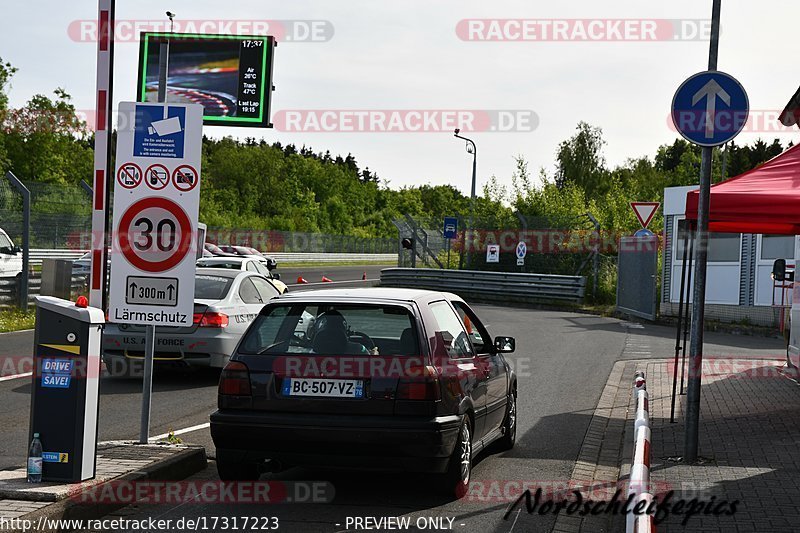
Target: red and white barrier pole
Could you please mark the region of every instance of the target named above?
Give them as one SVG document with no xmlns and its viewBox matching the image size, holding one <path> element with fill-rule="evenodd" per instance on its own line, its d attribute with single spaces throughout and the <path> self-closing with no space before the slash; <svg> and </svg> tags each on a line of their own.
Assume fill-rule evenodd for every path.
<svg viewBox="0 0 800 533">
<path fill-rule="evenodd" d="M 89 304 L 94 307 L 105 309 L 107 302 L 107 267 L 109 222 L 108 215 L 108 205 L 110 197 L 110 148 L 112 105 L 114 32 L 115 16 L 115 0 L 98 0 L 97 50 L 96 111 L 92 213 L 91 266 L 89 294 Z"/>
<path fill-rule="evenodd" d="M 654 515 L 644 513 L 634 516 L 633 533 L 655 533 L 656 529 L 654 521 Z M 635 508 L 637 504 L 641 505 L 644 512 L 650 505 L 655 497 L 649 493 L 643 493 L 635 500 L 632 508 Z M 644 504 L 640 504 L 640 502 L 645 502 Z"/>
<path fill-rule="evenodd" d="M 646 382 L 644 372 L 637 372 L 635 376 L 633 393 L 636 407 L 634 423 L 634 439 L 633 458 L 629 478 L 627 496 L 635 495 L 633 509 L 638 501 L 648 501 L 644 508 L 645 510 L 653 498 L 650 477 L 650 449 L 651 431 L 649 425 L 649 398 L 646 388 Z M 626 516 L 626 533 L 655 531 L 653 517 L 647 514 L 637 515 L 631 512 Z"/>
<path fill-rule="evenodd" d="M 638 429 L 641 427 L 649 427 L 649 396 L 646 390 L 642 389 L 636 393 L 636 407 L 634 423 L 634 439 L 636 439 L 638 434 Z"/>
</svg>

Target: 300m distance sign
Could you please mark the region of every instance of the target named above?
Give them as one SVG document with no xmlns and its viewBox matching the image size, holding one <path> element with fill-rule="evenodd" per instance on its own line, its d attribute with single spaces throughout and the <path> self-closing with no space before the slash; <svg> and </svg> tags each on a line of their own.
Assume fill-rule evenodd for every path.
<svg viewBox="0 0 800 533">
<path fill-rule="evenodd" d="M 183 326 L 191 325 L 194 306 L 195 260 L 198 244 L 194 237 L 197 231 L 201 173 L 202 105 L 121 103 L 120 114 L 128 117 L 118 134 L 117 157 L 120 161 L 119 186 L 115 188 L 111 275 L 109 298 L 109 321 L 129 324 Z M 135 171 L 139 168 L 149 169 L 139 178 Z"/>
</svg>

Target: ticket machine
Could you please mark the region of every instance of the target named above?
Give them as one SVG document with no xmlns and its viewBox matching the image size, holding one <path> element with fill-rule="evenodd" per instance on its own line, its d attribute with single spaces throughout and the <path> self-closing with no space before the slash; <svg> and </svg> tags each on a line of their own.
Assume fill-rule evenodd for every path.
<svg viewBox="0 0 800 533">
<path fill-rule="evenodd" d="M 85 297 L 79 298 L 77 303 L 49 296 L 39 296 L 36 301 L 36 320 L 34 346 L 30 425 L 28 443 L 37 432 L 44 448 L 42 481 L 78 482 L 94 478 L 96 460 L 99 382 L 101 370 L 101 334 L 105 320 L 101 309 L 88 307 Z"/>
</svg>

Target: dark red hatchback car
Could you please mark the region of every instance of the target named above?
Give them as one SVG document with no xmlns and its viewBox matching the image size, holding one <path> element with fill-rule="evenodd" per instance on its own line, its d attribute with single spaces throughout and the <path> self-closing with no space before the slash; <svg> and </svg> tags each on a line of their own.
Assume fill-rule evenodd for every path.
<svg viewBox="0 0 800 533">
<path fill-rule="evenodd" d="M 516 437 L 516 378 L 503 353 L 514 352 L 516 342 L 510 337 L 492 337 L 466 302 L 453 294 L 410 289 L 364 288 L 322 290 L 288 294 L 272 300 L 252 323 L 222 373 L 219 386 L 218 410 L 211 415 L 211 432 L 217 451 L 218 475 L 225 480 L 257 479 L 261 472 L 295 465 L 393 470 L 439 473 L 443 489 L 462 495 L 467 489 L 474 455 L 493 443 L 500 449 L 511 449 Z"/>
</svg>

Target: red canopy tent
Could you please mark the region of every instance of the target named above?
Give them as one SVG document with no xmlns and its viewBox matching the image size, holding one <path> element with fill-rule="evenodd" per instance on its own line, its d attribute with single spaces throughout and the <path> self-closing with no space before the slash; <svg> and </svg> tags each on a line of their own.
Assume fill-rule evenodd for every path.
<svg viewBox="0 0 800 533">
<path fill-rule="evenodd" d="M 800 235 L 800 145 L 796 145 L 758 167 L 735 177 L 713 185 L 710 190 L 709 231 L 721 233 L 743 233 Z M 695 190 L 687 194 L 685 215 L 687 220 L 696 222 L 699 191 Z"/>
</svg>

